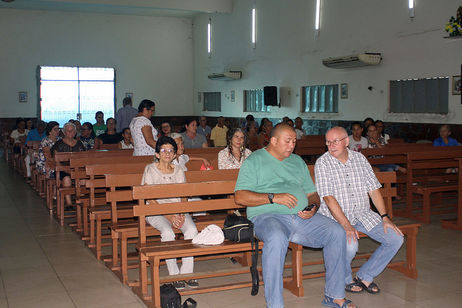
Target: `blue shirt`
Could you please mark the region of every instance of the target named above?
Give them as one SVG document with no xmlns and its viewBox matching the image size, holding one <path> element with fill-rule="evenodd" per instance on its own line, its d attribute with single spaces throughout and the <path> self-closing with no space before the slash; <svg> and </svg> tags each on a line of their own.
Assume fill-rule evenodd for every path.
<svg viewBox="0 0 462 308">
<path fill-rule="evenodd" d="M 128 128 L 130 125 L 132 119 L 138 114 L 138 110 L 133 107 L 129 105 L 127 105 L 124 107 L 119 109 L 116 115 L 116 132 L 121 133 L 124 128 Z"/>
<path fill-rule="evenodd" d="M 453 138 L 448 137 L 448 143 L 446 144 L 443 139 L 444 138 L 439 137 L 433 141 L 433 146 L 458 146 L 459 144 L 457 140 Z"/>
<path fill-rule="evenodd" d="M 211 133 L 211 128 L 207 125 L 204 129 L 203 127 L 199 125 L 197 128 L 197 133 L 202 135 L 205 136 L 210 135 Z"/>
<path fill-rule="evenodd" d="M 26 138 L 25 144 L 27 144 L 28 141 L 40 141 L 46 137 L 46 134 L 45 130 L 41 135 L 39 134 L 37 129 L 33 129 L 31 130 L 30 130 Z"/>
</svg>

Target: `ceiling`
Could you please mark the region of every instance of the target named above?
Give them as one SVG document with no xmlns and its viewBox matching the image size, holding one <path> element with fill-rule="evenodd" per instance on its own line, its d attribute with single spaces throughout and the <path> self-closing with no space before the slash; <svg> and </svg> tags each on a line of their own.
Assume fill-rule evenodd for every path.
<svg viewBox="0 0 462 308">
<path fill-rule="evenodd" d="M 5 2 L 2 0 L 0 3 L 0 9 L 4 8 L 33 10 L 58 11 L 89 12 L 94 13 L 117 14 L 133 15 L 156 16 L 179 17 L 192 17 L 199 13 L 232 13 L 232 0 L 15 0 L 11 2 Z"/>
</svg>

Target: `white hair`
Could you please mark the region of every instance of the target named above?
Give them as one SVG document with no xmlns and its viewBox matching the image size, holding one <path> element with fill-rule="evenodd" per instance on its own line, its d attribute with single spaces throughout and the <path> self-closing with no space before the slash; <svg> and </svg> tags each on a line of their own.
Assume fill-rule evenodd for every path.
<svg viewBox="0 0 462 308">
<path fill-rule="evenodd" d="M 170 134 L 170 136 L 172 139 L 176 139 L 179 138 L 183 139 L 183 136 L 179 133 L 174 132 Z"/>
</svg>

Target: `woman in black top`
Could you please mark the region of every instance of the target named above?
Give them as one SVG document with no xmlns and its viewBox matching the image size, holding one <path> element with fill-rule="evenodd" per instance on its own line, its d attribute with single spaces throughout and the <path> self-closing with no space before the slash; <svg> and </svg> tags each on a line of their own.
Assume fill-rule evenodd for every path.
<svg viewBox="0 0 462 308">
<path fill-rule="evenodd" d="M 120 133 L 116 133 L 116 121 L 115 119 L 111 117 L 106 120 L 106 124 L 107 128 L 106 132 L 98 136 L 95 140 L 95 144 L 94 148 L 96 149 L 100 149 L 102 144 L 118 144 L 123 138 Z"/>
</svg>

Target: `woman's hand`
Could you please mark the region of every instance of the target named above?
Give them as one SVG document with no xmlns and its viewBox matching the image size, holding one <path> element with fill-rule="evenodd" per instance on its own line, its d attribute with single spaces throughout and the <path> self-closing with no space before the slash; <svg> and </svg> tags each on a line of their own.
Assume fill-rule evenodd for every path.
<svg viewBox="0 0 462 308">
<path fill-rule="evenodd" d="M 204 162 L 205 167 L 209 168 L 211 165 L 211 164 L 207 159 L 203 158 L 202 157 L 203 164 Z"/>
<path fill-rule="evenodd" d="M 172 224 L 175 228 L 179 229 L 183 226 L 185 221 L 185 217 L 184 214 L 176 214 L 172 216 L 171 221 Z"/>
</svg>

